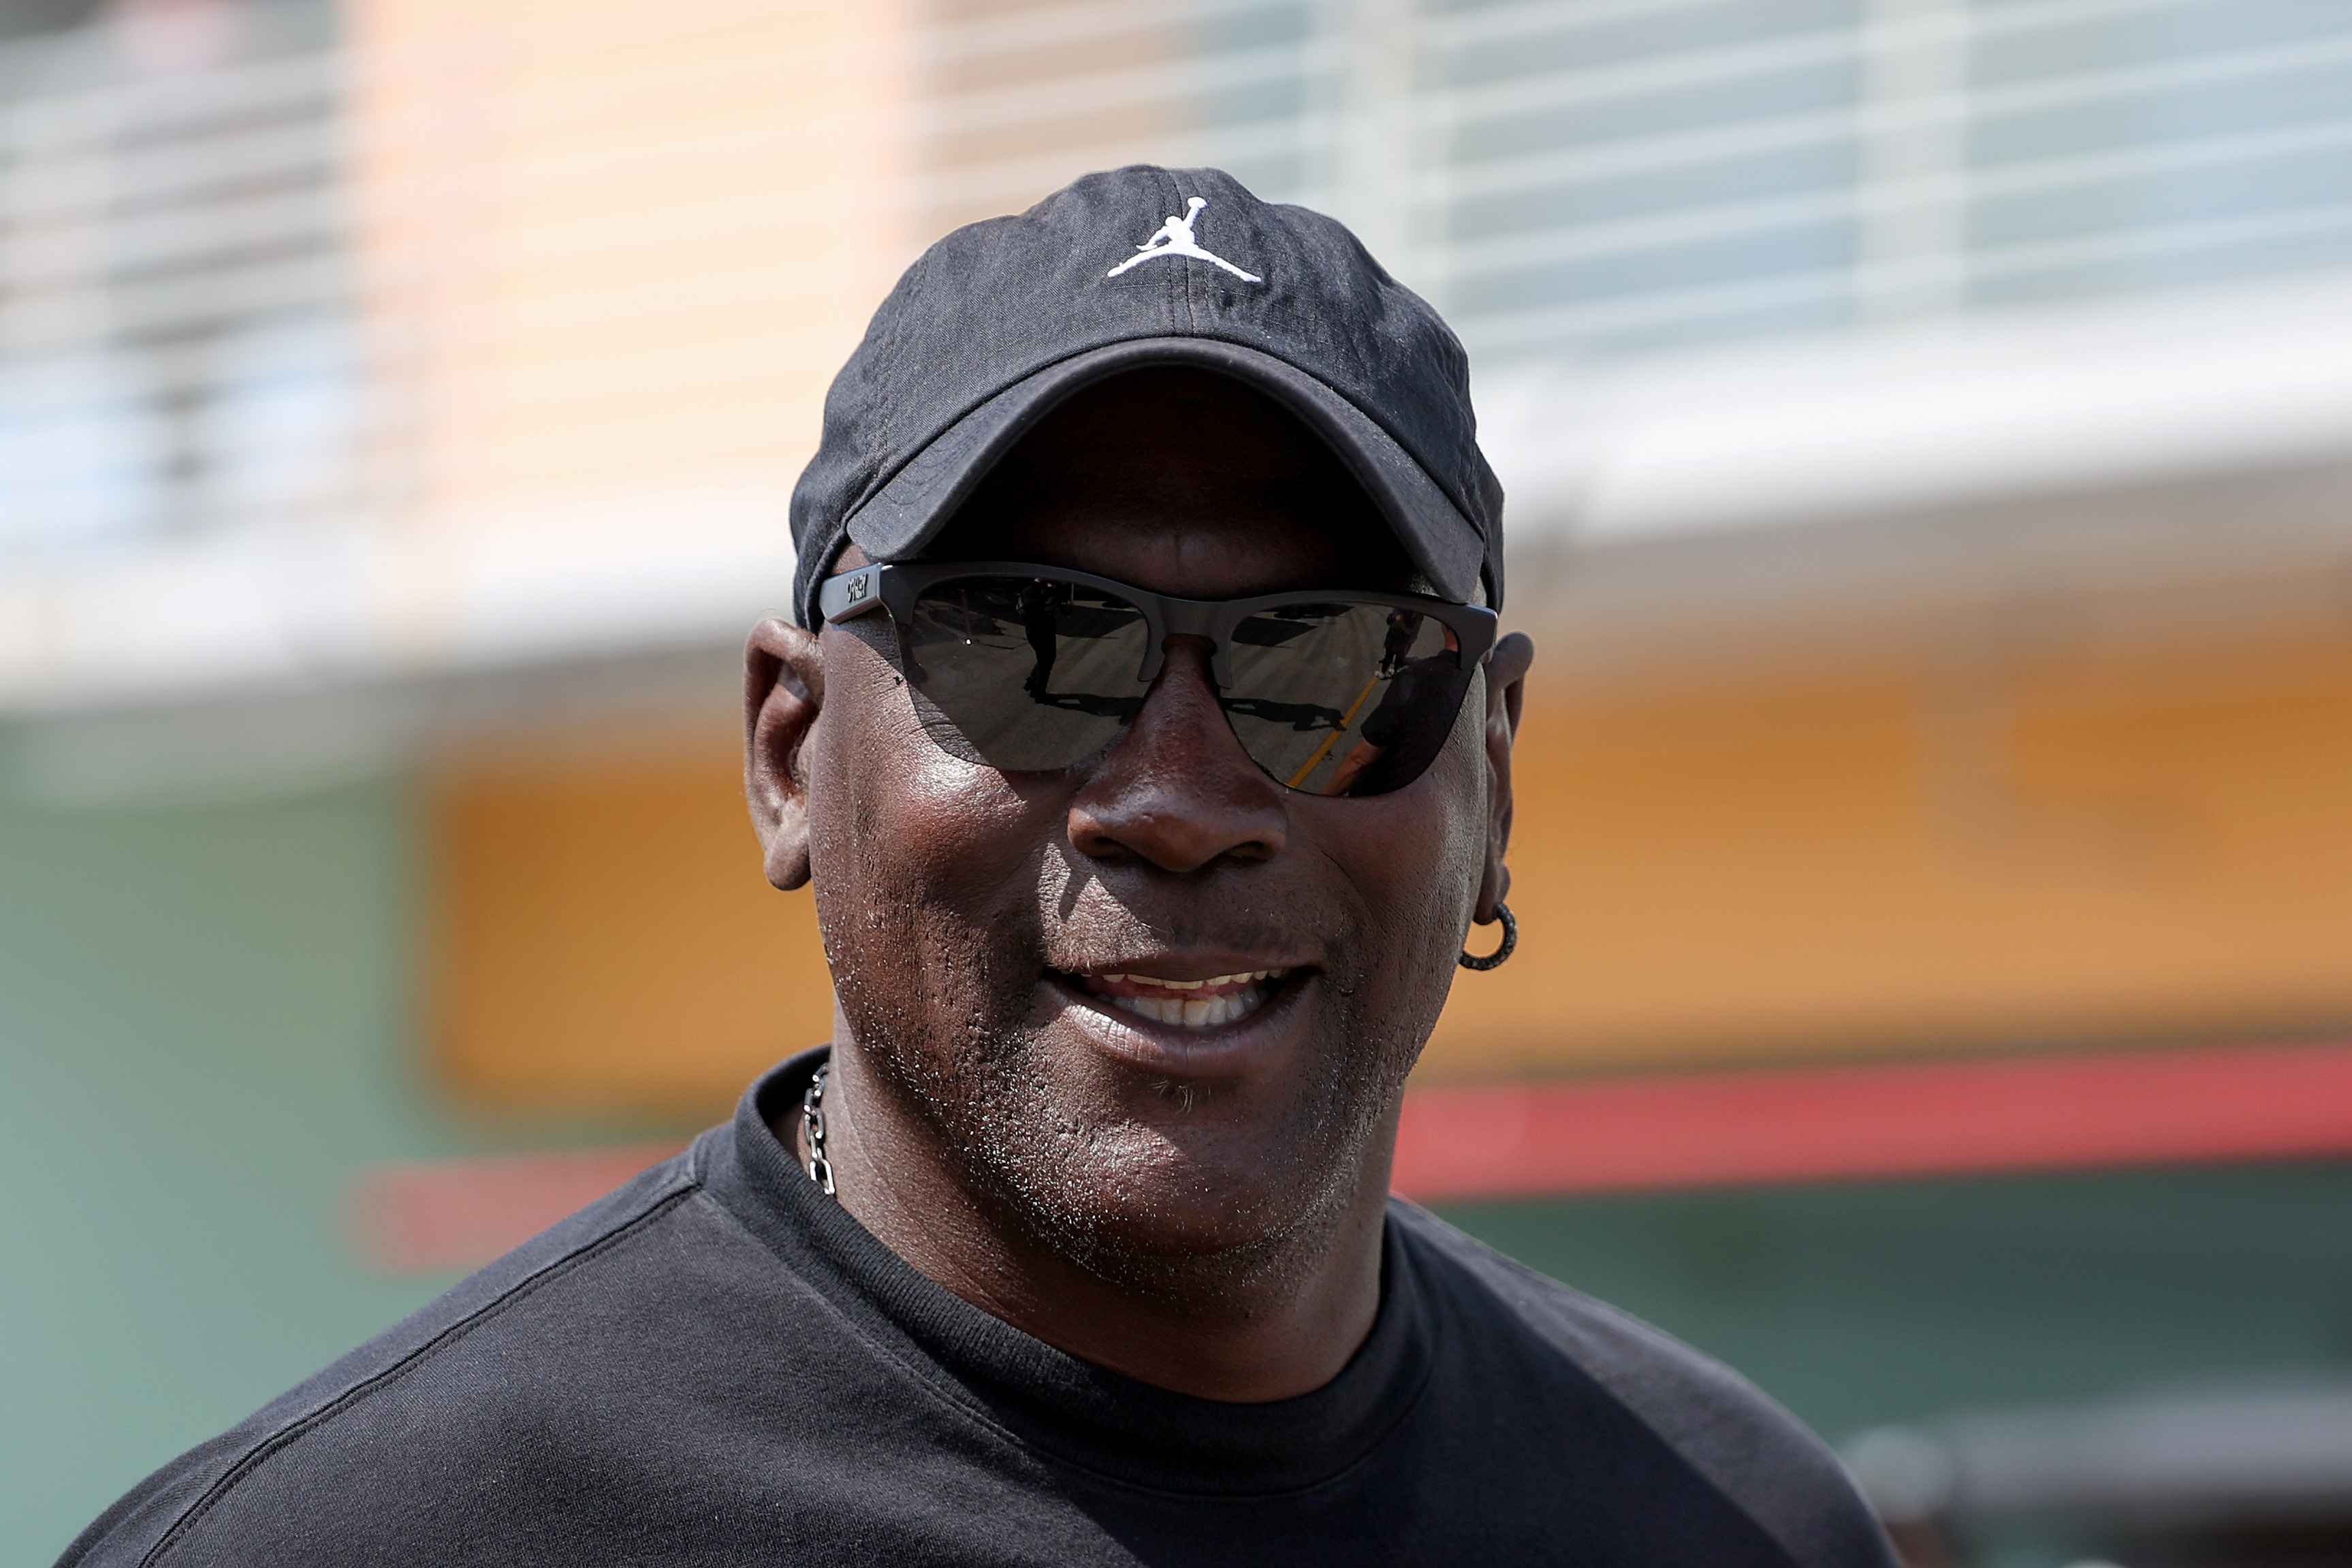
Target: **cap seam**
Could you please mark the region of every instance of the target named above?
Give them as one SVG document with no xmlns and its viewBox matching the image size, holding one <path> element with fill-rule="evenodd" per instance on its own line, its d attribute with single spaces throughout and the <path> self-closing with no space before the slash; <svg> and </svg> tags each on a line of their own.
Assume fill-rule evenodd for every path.
<svg viewBox="0 0 2352 1568">
<path fill-rule="evenodd" d="M 1165 319 L 1171 335 L 1187 335 L 1193 326 L 1189 308 L 1188 287 L 1192 267 L 1181 264 L 1163 270 L 1168 274 L 1163 296 Z M 1170 207 L 1182 208 L 1185 193 L 1177 171 L 1164 171 L 1168 199 L 1164 204 Z"/>
</svg>

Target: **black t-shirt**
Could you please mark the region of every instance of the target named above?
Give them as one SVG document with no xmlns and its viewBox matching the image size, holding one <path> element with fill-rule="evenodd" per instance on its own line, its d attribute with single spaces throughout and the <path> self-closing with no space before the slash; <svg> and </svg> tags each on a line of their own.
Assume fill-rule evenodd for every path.
<svg viewBox="0 0 2352 1568">
<path fill-rule="evenodd" d="M 814 1186 L 769 1127 L 775 1113 L 794 1104 L 821 1052 L 806 1052 L 762 1078 L 727 1125 L 467 1280 L 435 1303 L 140 1485 L 65 1553 L 75 1565 L 596 1564 L 1181 1564 L 1568 1563 L 1588 1568 L 1893 1568 L 1881 1535 L 1831 1455 L 1800 1426 L 1738 1377 L 1643 1325 L 1512 1262 L 1402 1201 L 1388 1212 L 1381 1306 L 1370 1339 L 1330 1385 L 1286 1402 L 1236 1406 L 1166 1392 L 1066 1355 L 946 1291 L 898 1258 Z"/>
</svg>

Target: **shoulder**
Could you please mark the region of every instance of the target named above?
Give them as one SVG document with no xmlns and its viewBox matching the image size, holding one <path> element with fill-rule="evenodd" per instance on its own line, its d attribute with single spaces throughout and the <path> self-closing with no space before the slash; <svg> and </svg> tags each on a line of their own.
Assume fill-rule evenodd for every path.
<svg viewBox="0 0 2352 1568">
<path fill-rule="evenodd" d="M 236 1427 L 164 1467 L 117 1502 L 68 1549 L 58 1568 L 112 1568 L 186 1562 L 362 1562 L 363 1530 L 336 1540 L 337 1530 L 397 1511 L 397 1494 L 419 1495 L 434 1484 L 430 1470 L 511 1467 L 512 1456 L 495 1453 L 533 1426 L 529 1405 L 568 1381 L 557 1363 L 583 1347 L 546 1330 L 551 1318 L 574 1324 L 612 1318 L 650 1270 L 628 1257 L 677 1225 L 700 1189 L 695 1173 L 699 1146 L 650 1170 L 453 1288 L 437 1301 L 267 1406 Z"/>
<path fill-rule="evenodd" d="M 1565 1364 L 1600 1389 L 1766 1532 L 1801 1568 L 1893 1568 L 1886 1540 L 1837 1459 L 1815 1435 L 1755 1386 L 1727 1367 L 1613 1307 L 1529 1270 L 1408 1202 L 1391 1199 L 1390 1219 L 1433 1292 L 1489 1333 L 1499 1332 L 1518 1343 L 1518 1349 Z"/>
</svg>

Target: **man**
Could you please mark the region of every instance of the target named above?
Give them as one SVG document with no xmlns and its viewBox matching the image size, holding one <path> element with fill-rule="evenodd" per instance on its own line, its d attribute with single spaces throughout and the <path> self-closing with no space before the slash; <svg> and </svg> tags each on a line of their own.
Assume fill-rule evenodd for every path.
<svg viewBox="0 0 2352 1568">
<path fill-rule="evenodd" d="M 908 271 L 831 393 L 823 446 L 794 497 L 797 625 L 762 623 L 748 653 L 748 796 L 774 884 L 814 883 L 839 1004 L 834 1045 L 791 1059 L 752 1087 L 732 1124 L 534 1241 L 133 1493 L 68 1553 L 68 1563 L 1527 1563 L 1883 1568 L 1883 1541 L 1827 1452 L 1751 1388 L 1679 1345 L 1479 1246 L 1386 1192 L 1401 1095 L 1475 922 L 1505 926 L 1511 746 L 1530 643 L 1495 632 L 1502 588 L 1498 490 L 1475 445 L 1462 350 L 1438 319 L 1327 218 L 1258 202 L 1218 172 L 1135 168 L 1085 179 L 1028 213 L 950 235 Z M 1181 204 L 1183 243 L 1137 243 Z"/>
</svg>

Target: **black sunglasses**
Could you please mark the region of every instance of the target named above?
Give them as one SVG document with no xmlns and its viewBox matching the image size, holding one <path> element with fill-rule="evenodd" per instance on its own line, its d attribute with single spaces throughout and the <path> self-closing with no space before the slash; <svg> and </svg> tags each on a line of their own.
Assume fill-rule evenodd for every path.
<svg viewBox="0 0 2352 1568">
<path fill-rule="evenodd" d="M 1068 768 L 1111 743 L 1139 711 L 1172 636 L 1204 637 L 1212 645 L 1211 671 L 1227 719 L 1246 754 L 1286 788 L 1328 796 L 1370 796 L 1399 789 L 1419 777 L 1441 749 L 1497 628 L 1493 611 L 1418 596 L 1352 591 L 1303 591 L 1223 601 L 1175 599 L 1083 572 L 1024 563 L 985 561 L 872 565 L 829 578 L 819 586 L 819 612 L 835 622 L 885 608 L 897 628 L 906 677 L 971 749 L 965 758 L 1013 772 Z"/>
</svg>

